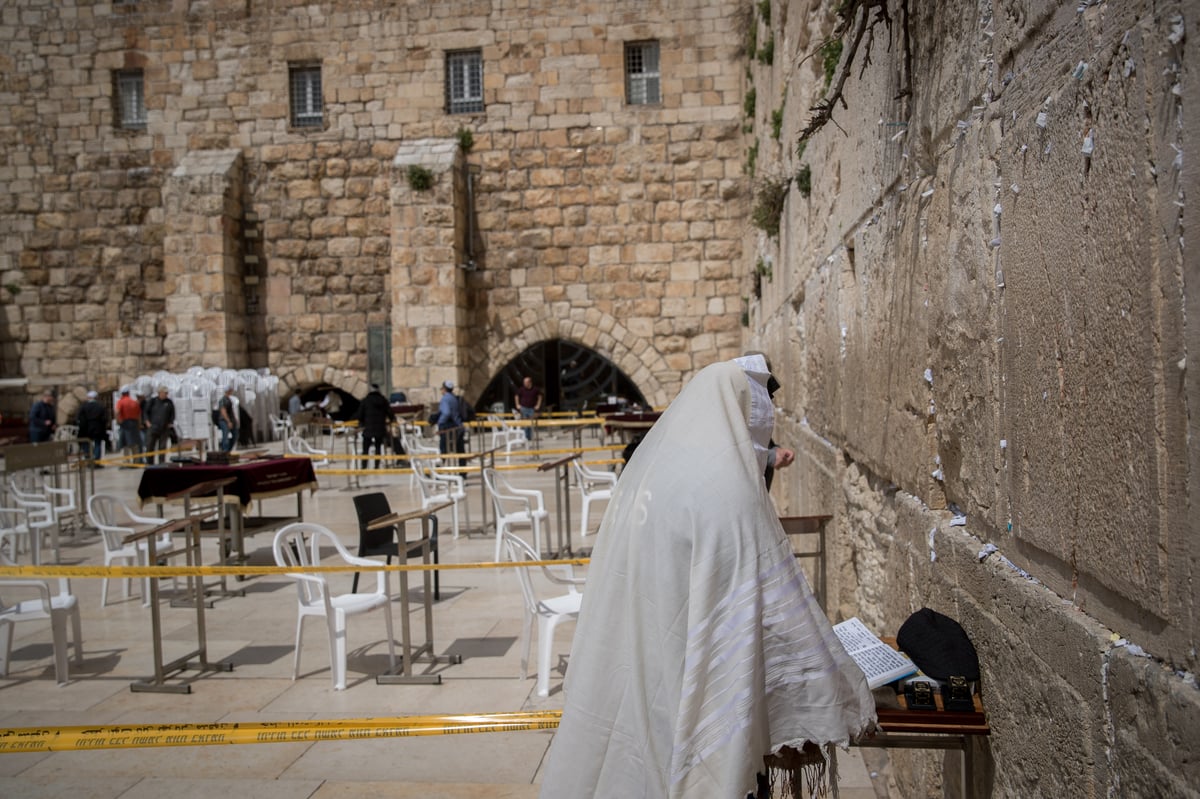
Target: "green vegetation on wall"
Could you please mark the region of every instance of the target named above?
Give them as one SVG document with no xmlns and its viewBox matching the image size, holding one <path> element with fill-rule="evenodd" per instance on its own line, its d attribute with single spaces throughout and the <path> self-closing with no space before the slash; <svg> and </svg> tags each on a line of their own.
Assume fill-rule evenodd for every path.
<svg viewBox="0 0 1200 799">
<path fill-rule="evenodd" d="M 407 169 L 407 178 L 410 188 L 415 191 L 424 191 L 428 190 L 432 187 L 434 178 L 433 174 L 429 169 L 418 164 L 410 164 Z"/>
</svg>

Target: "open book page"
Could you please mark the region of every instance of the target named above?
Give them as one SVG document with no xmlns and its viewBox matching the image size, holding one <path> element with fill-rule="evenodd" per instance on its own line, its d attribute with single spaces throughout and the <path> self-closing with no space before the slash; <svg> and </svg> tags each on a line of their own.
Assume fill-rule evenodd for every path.
<svg viewBox="0 0 1200 799">
<path fill-rule="evenodd" d="M 866 676 L 869 688 L 873 690 L 878 687 L 915 673 L 917 669 L 908 658 L 885 643 L 867 628 L 856 616 L 855 617 L 833 626 L 833 630 L 848 653 Z"/>
</svg>

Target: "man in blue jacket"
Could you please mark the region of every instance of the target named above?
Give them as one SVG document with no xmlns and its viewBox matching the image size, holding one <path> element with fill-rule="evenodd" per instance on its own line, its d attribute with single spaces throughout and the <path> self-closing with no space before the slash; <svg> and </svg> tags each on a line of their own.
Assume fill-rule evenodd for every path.
<svg viewBox="0 0 1200 799">
<path fill-rule="evenodd" d="M 442 453 L 458 453 L 463 452 L 462 439 L 462 422 L 457 399 L 453 393 L 454 385 L 452 381 L 447 380 L 442 385 L 442 391 L 436 423 L 439 434 L 439 448 Z"/>
<path fill-rule="evenodd" d="M 54 396 L 52 392 L 47 391 L 42 394 L 40 399 L 34 403 L 29 414 L 30 436 L 31 443 L 50 441 L 56 427 L 56 415 L 54 405 Z"/>
</svg>

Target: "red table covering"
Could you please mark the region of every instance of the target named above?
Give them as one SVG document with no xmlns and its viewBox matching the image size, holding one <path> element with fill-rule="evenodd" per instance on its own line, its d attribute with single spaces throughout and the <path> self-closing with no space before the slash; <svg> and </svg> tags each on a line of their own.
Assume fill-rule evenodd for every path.
<svg viewBox="0 0 1200 799">
<path fill-rule="evenodd" d="M 235 478 L 235 482 L 224 490 L 227 496 L 236 496 L 244 508 L 253 501 L 295 493 L 306 488 L 314 491 L 319 485 L 309 458 L 279 458 L 231 465 L 195 465 L 151 467 L 144 470 L 138 488 L 138 496 L 142 503 L 162 502 L 166 497 L 206 481 L 229 477 Z M 216 496 L 214 491 L 202 496 Z"/>
</svg>

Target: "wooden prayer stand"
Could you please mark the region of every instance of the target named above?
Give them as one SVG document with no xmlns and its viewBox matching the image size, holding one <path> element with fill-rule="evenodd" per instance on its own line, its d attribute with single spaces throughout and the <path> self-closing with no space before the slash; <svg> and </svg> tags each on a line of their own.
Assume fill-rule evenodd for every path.
<svg viewBox="0 0 1200 799">
<path fill-rule="evenodd" d="M 163 498 L 167 502 L 183 501 L 185 517 L 191 517 L 193 513 L 192 500 L 215 490 L 215 505 L 201 508 L 197 524 L 197 545 L 195 565 L 202 565 L 202 559 L 199 547 L 199 536 L 203 531 L 203 519 L 215 513 L 217 517 L 213 523 L 218 540 L 218 565 L 227 565 L 232 546 L 236 544 L 240 562 L 244 561 L 244 542 L 240 530 L 228 531 L 225 526 L 226 510 L 224 489 L 236 481 L 231 477 L 209 480 L 171 494 Z M 200 600 L 202 604 L 210 593 L 222 596 L 244 596 L 244 590 L 232 591 L 228 589 L 226 577 L 223 573 L 215 587 L 204 587 L 202 577 L 197 577 L 196 585 L 200 590 Z M 175 600 L 172 606 L 186 606 L 190 600 L 179 601 Z"/>
<path fill-rule="evenodd" d="M 400 598 L 402 661 L 399 673 L 388 673 L 377 676 L 376 681 L 378 685 L 409 684 L 441 685 L 441 673 L 414 673 L 414 664 L 419 661 L 430 666 L 441 664 L 458 664 L 462 662 L 461 655 L 436 656 L 433 652 L 432 592 L 431 570 L 422 570 L 425 641 L 418 646 L 413 646 L 410 627 L 408 571 L 398 571 Z M 409 545 L 405 537 L 406 521 L 421 519 L 421 537 L 419 541 L 422 563 L 430 566 L 430 518 L 438 512 L 450 507 L 453 503 L 448 502 L 426 509 L 389 514 L 369 522 L 367 529 L 371 531 L 395 526 L 398 538 L 397 555 L 398 561 L 402 566 L 408 562 Z"/>
<path fill-rule="evenodd" d="M 567 558 L 573 555 L 571 539 L 570 508 L 570 473 L 567 467 L 573 461 L 581 457 L 580 453 L 575 453 L 556 460 L 543 463 L 538 466 L 538 472 L 554 470 L 558 551 L 554 555 L 559 558 Z M 564 530 L 566 540 L 564 545 Z"/>
<path fill-rule="evenodd" d="M 152 692 L 186 694 L 191 693 L 191 684 L 167 684 L 166 679 L 173 674 L 191 668 L 207 671 L 232 671 L 233 664 L 225 662 L 211 663 L 207 660 L 204 592 L 201 575 L 189 575 L 187 578 L 196 613 L 198 645 L 196 649 L 168 663 L 163 663 L 162 629 L 159 602 L 158 579 L 153 577 L 149 580 L 150 603 L 154 660 L 154 678 L 132 681 L 130 688 L 132 692 Z M 159 558 L 172 558 L 184 553 L 188 566 L 200 565 L 200 528 L 203 516 L 194 516 L 172 521 L 151 529 L 129 535 L 124 539 L 123 544 L 133 544 L 145 540 L 147 549 L 147 563 L 156 565 Z M 156 543 L 160 534 L 184 532 L 185 543 L 182 549 L 174 548 L 162 553 L 157 552 Z M 194 658 L 198 661 L 194 666 L 190 664 Z"/>
</svg>

